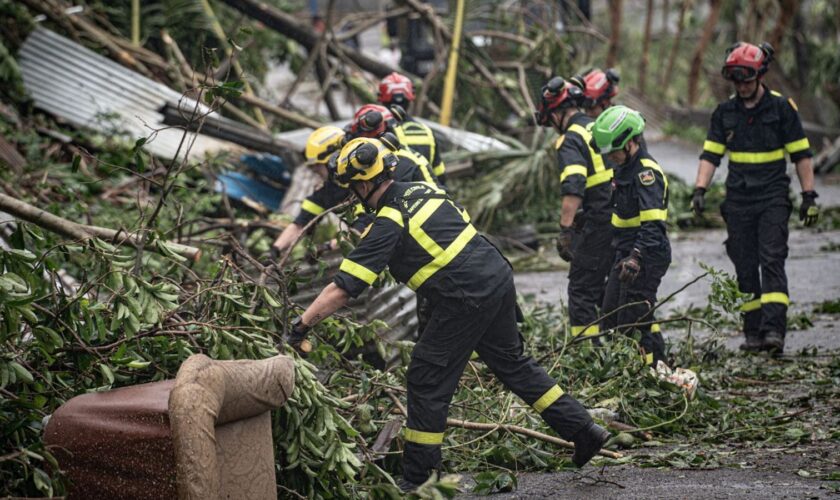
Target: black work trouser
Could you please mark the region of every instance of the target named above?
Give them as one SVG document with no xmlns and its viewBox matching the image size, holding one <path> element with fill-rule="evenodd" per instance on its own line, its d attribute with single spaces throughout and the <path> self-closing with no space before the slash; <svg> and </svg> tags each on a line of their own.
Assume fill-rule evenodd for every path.
<svg viewBox="0 0 840 500">
<path fill-rule="evenodd" d="M 569 320 L 572 336 L 585 335 L 599 334 L 598 313 L 603 301 L 607 278 L 613 262 L 615 251 L 611 244 L 613 230 L 610 222 L 598 224 L 589 222 L 575 232 L 572 243 L 573 255 L 569 272 L 568 299 Z"/>
<path fill-rule="evenodd" d="M 748 203 L 737 203 L 727 200 L 721 205 L 721 212 L 726 223 L 728 237 L 725 243 L 727 253 L 734 265 L 740 291 L 752 295 L 752 300 L 743 306 L 742 311 L 744 333 L 747 337 L 762 338 L 770 331 L 775 331 L 785 336 L 789 300 L 785 263 L 788 253 L 789 220 L 792 206 L 787 198 L 780 197 L 768 200 Z"/>
<path fill-rule="evenodd" d="M 640 344 L 644 351 L 646 363 L 655 365 L 658 360 L 665 360 L 664 341 L 658 327 L 654 328 L 655 315 L 652 309 L 656 303 L 658 288 L 671 262 L 670 246 L 666 243 L 661 248 L 646 249 L 642 257 L 640 272 L 633 282 L 625 284 L 620 281 L 618 263 L 630 255 L 631 250 L 620 250 L 616 252 L 605 293 L 603 309 L 606 316 L 601 325 L 604 330 L 623 327 L 621 326 L 641 324 L 637 326 L 626 326 L 626 334 L 635 329 L 642 333 Z"/>
<path fill-rule="evenodd" d="M 452 301 L 440 301 L 433 310 L 428 326 L 414 349 L 407 374 L 408 412 L 403 465 L 405 478 L 416 483 L 425 482 L 432 470 L 441 468 L 441 445 L 450 403 L 464 369 L 473 351 L 477 352 L 482 360 L 506 387 L 540 412 L 541 417 L 562 437 L 568 440 L 591 422 L 590 416 L 580 403 L 560 389 L 555 382 L 531 356 L 525 354 L 522 340 L 516 324 L 516 293 L 512 279 L 492 298 L 485 301 L 477 307 Z"/>
</svg>

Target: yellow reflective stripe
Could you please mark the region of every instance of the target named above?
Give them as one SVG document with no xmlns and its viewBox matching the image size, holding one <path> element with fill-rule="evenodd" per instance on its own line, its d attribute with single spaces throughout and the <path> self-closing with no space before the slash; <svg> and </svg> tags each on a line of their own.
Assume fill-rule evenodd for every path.
<svg viewBox="0 0 840 500">
<path fill-rule="evenodd" d="M 361 203 L 359 203 L 354 206 L 353 212 L 355 216 L 363 215 L 366 211 L 364 207 Z"/>
<path fill-rule="evenodd" d="M 560 181 L 563 182 L 567 178 L 572 175 L 581 175 L 586 177 L 587 172 L 587 168 L 582 165 L 572 164 L 574 165 L 567 165 L 562 172 L 560 177 Z"/>
<path fill-rule="evenodd" d="M 412 290 L 416 290 L 429 278 L 442 268 L 449 264 L 466 246 L 478 232 L 470 223 L 461 233 L 446 249 L 437 254 L 431 254 L 435 257 L 431 262 L 420 269 L 410 278 L 407 284 Z"/>
<path fill-rule="evenodd" d="M 804 150 L 808 149 L 810 146 L 808 138 L 802 138 L 802 139 L 785 144 L 785 150 L 790 154 L 798 152 Z"/>
<path fill-rule="evenodd" d="M 651 353 L 646 353 L 644 357 L 644 361 L 646 365 L 652 365 L 654 361 L 654 355 Z"/>
<path fill-rule="evenodd" d="M 614 171 L 611 169 L 607 169 L 587 177 L 586 184 L 586 188 L 589 188 L 611 181 L 614 175 Z"/>
<path fill-rule="evenodd" d="M 780 303 L 789 306 L 790 302 L 788 295 L 784 293 L 780 292 L 772 292 L 770 293 L 762 293 L 760 300 L 761 304 L 774 303 Z"/>
<path fill-rule="evenodd" d="M 730 161 L 738 163 L 755 164 L 767 163 L 784 159 L 784 148 L 771 151 L 763 152 L 736 152 L 730 151 Z"/>
<path fill-rule="evenodd" d="M 583 326 L 571 326 L 571 333 L 573 337 L 577 337 L 581 335 L 588 336 L 599 334 L 600 330 L 598 325 L 591 325 L 587 328 L 584 324 Z"/>
<path fill-rule="evenodd" d="M 740 312 L 748 312 L 757 310 L 761 308 L 761 299 L 756 299 L 745 303 L 740 307 Z"/>
<path fill-rule="evenodd" d="M 301 209 L 305 211 L 314 215 L 318 215 L 324 212 L 325 210 L 324 208 L 311 201 L 308 199 L 304 199 L 301 205 Z"/>
<path fill-rule="evenodd" d="M 663 196 L 663 203 L 666 196 L 667 198 L 668 185 L 669 185 L 667 177 L 663 169 L 655 161 L 646 158 L 642 158 L 641 161 L 642 166 L 655 170 L 661 174 L 665 188 Z"/>
<path fill-rule="evenodd" d="M 726 149 L 725 145 L 714 141 L 706 140 L 703 145 L 704 150 L 717 155 L 722 155 L 725 153 Z"/>
<path fill-rule="evenodd" d="M 650 209 L 646 210 L 640 210 L 640 222 L 653 221 L 659 220 L 663 221 L 667 220 L 668 213 L 667 209 Z"/>
<path fill-rule="evenodd" d="M 613 213 L 611 220 L 612 226 L 619 228 L 626 228 L 639 227 L 641 223 L 639 216 L 628 219 L 623 219 L 616 215 L 618 214 Z"/>
<path fill-rule="evenodd" d="M 391 220 L 395 223 L 401 227 L 404 227 L 403 217 L 400 211 L 391 207 L 384 206 L 377 212 L 377 217 L 383 217 Z"/>
<path fill-rule="evenodd" d="M 361 280 L 370 285 L 376 280 L 378 275 L 369 269 L 351 260 L 345 258 L 341 264 L 339 270 L 347 273 Z"/>
<path fill-rule="evenodd" d="M 409 231 L 412 236 L 423 249 L 432 256 L 437 256 L 445 251 L 421 228 L 428 218 L 446 201 L 442 199 L 430 199 L 420 208 L 416 214 L 409 219 Z"/>
<path fill-rule="evenodd" d="M 564 392 L 557 384 L 547 391 L 532 405 L 533 409 L 539 413 L 541 413 L 548 408 L 564 394 Z"/>
<path fill-rule="evenodd" d="M 419 444 L 432 445 L 438 445 L 442 444 L 444 436 L 443 432 L 438 433 L 422 431 L 406 428 L 404 434 L 404 439 L 407 441 Z"/>
<path fill-rule="evenodd" d="M 650 331 L 653 333 L 661 333 L 661 325 L 658 323 L 652 323 Z"/>
<path fill-rule="evenodd" d="M 593 170 L 598 174 L 606 169 L 602 156 L 596 152 L 590 145 L 592 137 L 591 132 L 585 128 L 577 124 L 572 124 L 568 130 L 572 131 L 581 136 L 588 148 L 591 160 L 593 164 Z M 610 179 L 613 177 L 610 174 Z"/>
<path fill-rule="evenodd" d="M 438 165 L 433 168 L 433 173 L 434 171 L 435 176 L 439 177 L 445 174 L 446 168 L 445 169 L 445 164 L 441 161 Z"/>
</svg>

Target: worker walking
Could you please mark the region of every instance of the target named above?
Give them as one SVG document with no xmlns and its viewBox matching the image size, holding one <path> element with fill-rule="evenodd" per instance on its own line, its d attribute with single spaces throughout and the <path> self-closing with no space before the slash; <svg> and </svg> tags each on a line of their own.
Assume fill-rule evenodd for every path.
<svg viewBox="0 0 840 500">
<path fill-rule="evenodd" d="M 726 251 L 735 268 L 740 291 L 751 295 L 751 300 L 742 306 L 743 329 L 746 340 L 739 348 L 748 352 L 766 351 L 780 355 L 784 349 L 789 301 L 785 262 L 788 255 L 788 222 L 792 208 L 788 193 L 790 184 L 787 168 L 786 154 L 795 165 L 801 188 L 802 201 L 799 216 L 806 226 L 814 225 L 819 217 L 809 141 L 804 133 L 796 105 L 793 100 L 767 88 L 762 79 L 773 57 L 773 48 L 768 44 L 755 45 L 739 41 L 727 50 L 722 76 L 733 83 L 736 93 L 728 100 L 718 105 L 713 114 L 700 159 L 692 205 L 695 214 L 700 216 L 705 209 L 704 195 L 723 156 L 728 152 L 729 159 L 725 201 L 720 208 L 727 228 Z"/>
<path fill-rule="evenodd" d="M 381 80 L 378 90 L 378 102 L 392 111 L 398 112 L 401 116 L 396 117 L 398 122 L 395 128 L 395 133 L 402 144 L 416 151 L 426 158 L 430 164 L 433 172 L 442 182 L 445 171 L 445 166 L 435 136 L 429 127 L 413 118 L 407 111 L 415 98 L 414 86 L 411 80 L 403 75 L 395 72 L 388 75 Z"/>
<path fill-rule="evenodd" d="M 606 167 L 602 157 L 590 147 L 592 137 L 588 128 L 594 121 L 579 108 L 584 98 L 581 89 L 559 77 L 554 77 L 542 88 L 542 97 L 537 113 L 538 125 L 553 127 L 560 135 L 555 144 L 560 172 L 562 204 L 560 219 L 560 234 L 556 243 L 559 256 L 570 263 L 568 291 L 568 307 L 572 336 L 599 334 L 598 318 L 608 275 L 614 254 L 611 247 L 612 231 L 610 223 L 613 170 Z"/>
<path fill-rule="evenodd" d="M 407 417 L 401 488 L 409 490 L 426 481 L 432 472 L 441 468 L 441 451 L 449 405 L 471 353 L 475 351 L 502 382 L 536 410 L 557 433 L 576 444 L 572 462 L 582 467 L 597 452 L 610 434 L 594 423 L 582 405 L 558 386 L 524 349 L 515 319 L 516 294 L 510 265 L 494 246 L 479 234 L 459 205 L 435 184 L 397 182 L 391 179 L 389 165 L 396 163 L 396 156 L 378 141 L 361 138 L 345 145 L 337 161 L 336 179 L 351 190 L 370 212 L 375 214 L 374 222 L 357 247 L 345 258 L 333 280 L 293 324 L 287 343 L 297 349 L 305 339 L 308 330 L 364 291 L 387 266 L 391 275 L 420 295 L 437 302 L 428 327 L 414 348 L 407 372 Z"/>
<path fill-rule="evenodd" d="M 613 265 L 609 275 L 603 306 L 605 317 L 601 326 L 605 329 L 619 328 L 625 331 L 640 330 L 642 335 L 640 344 L 647 364 L 655 366 L 660 360 L 665 361 L 665 347 L 661 332 L 655 324 L 653 311 L 659 285 L 671 262 L 671 249 L 666 230 L 669 197 L 667 177 L 662 169 L 646 150 L 642 138 L 645 122 L 641 114 L 625 106 L 614 106 L 602 113 L 592 127 L 593 147 L 615 165 L 612 224 L 614 231 L 613 245 L 615 249 Z"/>
</svg>

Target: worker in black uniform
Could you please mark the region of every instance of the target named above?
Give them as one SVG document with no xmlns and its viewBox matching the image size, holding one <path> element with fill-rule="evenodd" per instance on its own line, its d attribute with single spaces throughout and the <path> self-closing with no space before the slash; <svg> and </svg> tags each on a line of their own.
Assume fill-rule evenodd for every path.
<svg viewBox="0 0 840 500">
<path fill-rule="evenodd" d="M 357 111 L 347 133 L 355 137 L 381 138 L 387 134 L 397 134 L 400 129 L 399 119 L 392 114 L 391 110 L 379 105 L 370 104 L 362 106 Z M 393 151 L 398 159 L 398 169 L 402 171 L 412 170 L 421 174 L 423 178 L 404 178 L 397 176 L 395 180 L 410 181 L 423 181 L 435 184 L 442 188 L 444 187 L 440 179 L 435 173 L 429 161 L 413 148 L 418 146 L 408 147 L 399 140 L 399 147 Z M 416 314 L 418 323 L 417 334 L 418 338 L 423 333 L 432 314 L 433 303 L 423 296 L 418 296 L 416 302 Z M 403 108 L 394 107 L 399 111 Z M 393 143 L 390 139 L 387 143 Z M 393 98 L 398 101 L 398 97 Z M 402 137 L 406 137 L 403 132 Z"/>
<path fill-rule="evenodd" d="M 576 444 L 573 462 L 582 467 L 600 448 L 610 434 L 594 423 L 582 405 L 558 386 L 524 349 L 516 324 L 516 295 L 511 267 L 499 251 L 477 232 L 462 208 L 435 184 L 394 182 L 389 176 L 390 165 L 396 162 L 394 155 L 376 140 L 357 139 L 343 148 L 338 159 L 336 178 L 350 189 L 375 217 L 371 228 L 342 263 L 334 279 L 293 324 L 287 344 L 298 349 L 304 341 L 308 330 L 369 287 L 387 266 L 392 276 L 416 292 L 437 302 L 427 329 L 414 347 L 407 373 L 407 418 L 403 464 L 403 489 L 412 489 L 425 481 L 433 471 L 441 468 L 441 451 L 449 405 L 471 353 L 475 351 L 502 382 L 536 410 L 557 433 Z"/>
<path fill-rule="evenodd" d="M 641 114 L 625 106 L 614 106 L 603 112 L 592 126 L 593 146 L 615 165 L 612 224 L 614 231 L 613 245 L 615 249 L 614 263 L 608 279 L 603 308 L 605 317 L 601 328 L 608 329 L 618 328 L 625 331 L 639 330 L 642 334 L 640 343 L 646 364 L 654 366 L 665 359 L 665 347 L 661 332 L 653 330 L 654 320 L 653 308 L 656 302 L 658 288 L 671 262 L 671 251 L 666 229 L 668 205 L 668 180 L 663 170 L 649 154 L 643 144 L 642 139 L 645 123 Z"/>
<path fill-rule="evenodd" d="M 272 253 L 277 254 L 284 251 L 299 238 L 305 226 L 316 217 L 328 209 L 349 198 L 351 193 L 332 182 L 328 182 L 328 172 L 327 165 L 331 156 L 339 151 L 345 140 L 345 133 L 341 128 L 334 126 L 324 126 L 313 131 L 308 138 L 304 153 L 307 166 L 313 169 L 324 182 L 321 187 L 309 195 L 302 201 L 300 210 L 294 221 L 285 228 L 272 245 Z M 358 218 L 352 227 L 358 231 L 364 229 L 365 221 Z M 327 250 L 329 246 L 324 246 L 321 251 Z"/>
<path fill-rule="evenodd" d="M 612 231 L 610 223 L 613 170 L 606 167 L 602 157 L 590 147 L 591 133 L 587 128 L 594 121 L 579 108 L 583 98 L 582 89 L 556 76 L 543 87 L 541 103 L 536 114 L 539 125 L 553 127 L 560 135 L 555 144 L 560 172 L 562 203 L 557 249 L 561 258 L 570 262 L 568 293 L 569 318 L 572 336 L 599 334 L 598 318 L 608 275 L 614 255 L 611 245 Z"/>
<path fill-rule="evenodd" d="M 750 294 L 751 300 L 742 306 L 743 328 L 746 340 L 739 348 L 748 352 L 768 351 L 773 354 L 782 354 L 784 347 L 789 301 L 785 262 L 788 255 L 788 222 L 792 208 L 788 193 L 790 184 L 787 168 L 786 154 L 795 165 L 801 188 L 802 203 L 799 216 L 806 226 L 816 224 L 819 214 L 816 198 L 810 146 L 793 100 L 767 88 L 761 81 L 773 56 L 773 49 L 766 42 L 760 46 L 740 42 L 729 48 L 722 72 L 724 78 L 733 82 L 736 94 L 715 109 L 701 155 L 692 203 L 693 210 L 699 217 L 704 210 L 704 195 L 723 156 L 728 152 L 729 158 L 725 200 L 720 209 L 727 226 L 726 252 L 734 264 L 740 291 Z"/>
<path fill-rule="evenodd" d="M 445 166 L 433 132 L 428 126 L 418 121 L 407 113 L 410 105 L 415 99 L 414 87 L 412 81 L 404 75 L 394 72 L 383 78 L 379 85 L 377 98 L 379 103 L 400 115 L 395 117 L 397 121 L 394 132 L 402 144 L 418 152 L 428 160 L 435 175 L 442 181 L 445 173 Z"/>
<path fill-rule="evenodd" d="M 605 110 L 613 105 L 612 99 L 617 96 L 619 89 L 620 76 L 616 70 L 612 68 L 603 71 L 597 68 L 592 68 L 580 76 L 573 77 L 571 81 L 582 88 L 584 95 L 582 106 L 587 115 L 595 119 Z"/>
</svg>

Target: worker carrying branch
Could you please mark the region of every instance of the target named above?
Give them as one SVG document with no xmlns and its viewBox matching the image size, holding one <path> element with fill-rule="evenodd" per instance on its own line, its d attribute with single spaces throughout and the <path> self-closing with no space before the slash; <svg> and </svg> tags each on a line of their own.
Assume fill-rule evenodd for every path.
<svg viewBox="0 0 840 500">
<path fill-rule="evenodd" d="M 333 280 L 294 323 L 286 343 L 298 349 L 311 328 L 366 290 L 387 266 L 395 280 L 437 303 L 424 334 L 414 347 L 407 373 L 407 419 L 401 488 L 410 490 L 426 481 L 433 471 L 441 469 L 441 451 L 449 405 L 471 353 L 475 351 L 500 380 L 532 407 L 561 437 L 575 442 L 574 463 L 583 467 L 599 450 L 610 434 L 595 423 L 581 404 L 565 391 L 525 351 L 516 323 L 516 294 L 511 266 L 496 248 L 477 232 L 464 210 L 436 185 L 422 182 L 399 182 L 392 179 L 390 166 L 396 162 L 395 154 L 377 140 L 361 138 L 345 145 L 337 159 L 335 179 L 354 194 L 376 219 L 356 248 L 345 258 Z"/>
<path fill-rule="evenodd" d="M 785 262 L 788 255 L 788 222 L 792 208 L 788 195 L 790 182 L 787 172 L 787 158 L 794 163 L 802 191 L 799 218 L 809 227 L 817 222 L 819 211 L 816 201 L 810 144 L 804 133 L 796 105 L 793 100 L 767 88 L 762 80 L 773 58 L 773 48 L 765 42 L 759 46 L 739 41 L 727 50 L 722 72 L 724 78 L 732 82 L 736 92 L 729 100 L 718 105 L 713 114 L 700 159 L 692 204 L 695 215 L 701 216 L 705 208 L 704 195 L 724 154 L 729 154 L 726 196 L 720 210 L 727 226 L 726 250 L 735 267 L 740 291 L 749 294 L 751 300 L 742 306 L 743 329 L 746 340 L 739 348 L 748 352 L 766 351 L 776 354 L 783 353 L 789 301 Z"/>
</svg>

